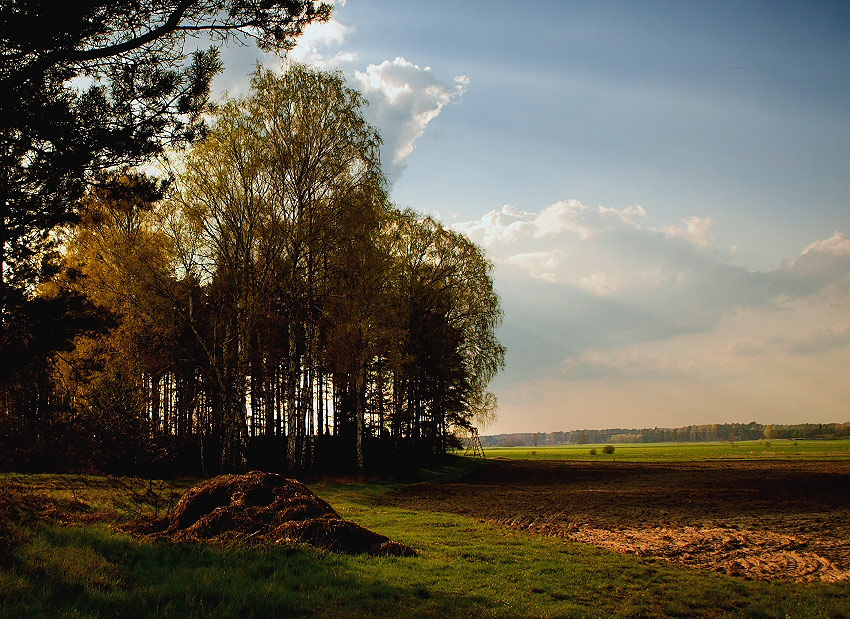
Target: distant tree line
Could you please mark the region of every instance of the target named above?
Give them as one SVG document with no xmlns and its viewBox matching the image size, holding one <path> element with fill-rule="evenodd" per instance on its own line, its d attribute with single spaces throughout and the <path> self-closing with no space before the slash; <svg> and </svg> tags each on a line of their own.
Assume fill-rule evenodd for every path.
<svg viewBox="0 0 850 619">
<path fill-rule="evenodd" d="M 486 447 L 509 446 L 532 446 L 574 444 L 683 442 L 701 442 L 734 441 L 769 439 L 822 439 L 850 437 L 850 423 L 802 424 L 787 425 L 777 424 L 760 424 L 751 422 L 747 424 L 736 423 L 691 425 L 675 428 L 664 428 L 579 430 L 545 433 L 518 433 L 481 436 L 482 444 Z"/>
<path fill-rule="evenodd" d="M 5 141 L 0 248 L 0 467 L 22 469 L 81 469 L 138 473 L 212 473 L 256 467 L 292 471 L 314 468 L 360 471 L 420 462 L 446 452 L 456 431 L 493 414 L 496 402 L 486 385 L 504 365 L 504 350 L 494 335 L 502 316 L 486 256 L 469 238 L 389 202 L 379 159 L 380 137 L 362 118 L 363 97 L 343 84 L 342 76 L 295 65 L 283 74 L 257 70 L 249 96 L 209 107 L 209 82 L 220 66 L 213 49 L 178 70 L 185 33 L 205 29 L 220 37 L 233 30 L 260 37 L 267 48 L 287 48 L 310 20 L 328 18 L 329 8 L 307 2 L 174 2 L 147 10 L 143 6 L 79 7 L 82 32 L 30 42 L 3 31 L 3 83 L 20 90 L 21 110 L 3 107 L 14 143 Z M 165 152 L 172 152 L 170 174 L 153 178 L 135 166 Z M 40 17 L 38 3 L 21 3 L 17 9 L 0 3 L 0 16 L 25 22 Z M 95 76 L 88 91 L 67 84 L 72 77 Z"/>
</svg>

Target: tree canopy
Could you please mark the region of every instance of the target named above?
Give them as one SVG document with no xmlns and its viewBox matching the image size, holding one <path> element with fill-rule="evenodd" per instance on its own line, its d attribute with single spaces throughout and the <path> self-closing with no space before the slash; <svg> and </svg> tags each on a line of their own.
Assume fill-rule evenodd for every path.
<svg viewBox="0 0 850 619">
<path fill-rule="evenodd" d="M 391 204 L 380 163 L 380 137 L 361 115 L 366 101 L 337 74 L 293 64 L 283 73 L 257 69 L 248 96 L 210 105 L 210 81 L 220 67 L 216 48 L 186 53 L 186 38 L 203 32 L 215 41 L 252 36 L 264 49 L 288 49 L 307 22 L 328 18 L 330 7 L 309 2 L 173 2 L 167 3 L 85 3 L 65 8 L 65 27 L 26 37 L 22 31 L 44 15 L 40 2 L 0 2 L 2 82 L 20 103 L 0 103 L 3 214 L 0 218 L 0 347 L 18 352 L 1 386 L 0 441 L 7 447 L 38 437 L 62 436 L 68 461 L 111 469 L 211 472 L 256 467 L 295 471 L 315 467 L 358 470 L 444 454 L 454 432 L 492 414 L 496 402 L 486 385 L 504 363 L 504 350 L 494 335 L 502 317 L 487 258 L 467 237 Z M 167 150 L 176 153 L 174 175 L 165 179 L 149 178 L 136 167 Z"/>
<path fill-rule="evenodd" d="M 264 49 L 283 50 L 290 48 L 308 22 L 329 18 L 331 6 L 305 1 L 184 0 L 120 2 L 92 1 L 55 4 L 29 0 L 2 0 L 0 8 L 0 180 L 0 339 L 8 336 L 7 324 L 32 296 L 38 283 L 50 277 L 50 249 L 55 246 L 55 228 L 76 219 L 78 202 L 87 187 L 97 183 L 105 171 L 141 163 L 171 147 L 188 144 L 204 135 L 204 113 L 210 110 L 210 83 L 221 67 L 216 46 L 187 53 L 192 46 L 187 38 L 205 34 L 215 42 L 252 38 Z"/>
<path fill-rule="evenodd" d="M 58 230 L 78 219 L 80 201 L 87 189 L 107 182 L 114 170 L 143 163 L 169 148 L 184 146 L 205 135 L 204 114 L 210 111 L 210 83 L 221 67 L 216 44 L 251 39 L 269 51 L 289 49 L 308 23 L 329 18 L 331 6 L 307 1 L 186 0 L 117 2 L 96 1 L 49 3 L 32 0 L 1 0 L 0 5 L 0 179 L 0 358 L 3 364 L 0 387 L 8 408 L 31 408 L 36 394 L 19 378 L 35 367 L 45 367 L 51 352 L 65 347 L 71 334 L 54 327 L 63 308 L 73 305 L 91 321 L 97 316 L 90 306 L 69 296 L 70 288 L 57 287 L 51 296 L 38 295 L 41 285 L 55 277 L 60 267 Z M 213 46 L 202 50 L 200 35 Z M 57 336 L 50 344 L 45 335 L 51 333 Z"/>
<path fill-rule="evenodd" d="M 119 316 L 122 327 L 109 336 L 124 338 L 108 363 L 136 367 L 125 387 L 136 393 L 141 410 L 130 417 L 151 419 L 153 433 L 169 441 L 200 441 L 204 468 L 226 470 L 267 464 L 293 470 L 332 464 L 363 470 L 369 460 L 409 458 L 442 453 L 453 430 L 470 426 L 474 415 L 492 410 L 493 398 L 485 387 L 504 362 L 504 351 L 494 335 L 501 316 L 485 255 L 467 238 L 430 219 L 394 209 L 387 198 L 379 158 L 380 136 L 361 116 L 365 101 L 337 75 L 294 64 L 282 75 L 260 69 L 253 75 L 251 95 L 222 104 L 207 139 L 192 147 L 167 198 L 154 205 L 132 205 L 95 193 L 93 215 L 69 246 L 93 298 L 100 299 Z M 77 347 L 84 358 L 90 348 Z"/>
</svg>

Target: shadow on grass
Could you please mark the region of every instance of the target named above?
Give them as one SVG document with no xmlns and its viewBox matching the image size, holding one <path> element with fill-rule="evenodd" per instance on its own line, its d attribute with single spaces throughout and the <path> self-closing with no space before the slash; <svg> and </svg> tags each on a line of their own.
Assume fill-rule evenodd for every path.
<svg viewBox="0 0 850 619">
<path fill-rule="evenodd" d="M 44 526 L 28 544 L 19 549 L 14 566 L 0 574 L 0 617 L 48 616 L 202 616 L 206 617 L 391 616 L 410 609 L 418 616 L 478 615 L 488 601 L 478 596 L 449 596 L 432 591 L 426 586 L 393 586 L 392 568 L 400 562 L 416 559 L 357 557 L 338 555 L 309 548 L 276 546 L 272 547 L 225 548 L 203 545 L 148 544 L 136 541 L 102 526 L 89 528 Z M 362 569 L 365 561 L 374 562 L 374 569 Z"/>
<path fill-rule="evenodd" d="M 0 617 L 59 616 L 94 617 L 260 617 L 320 616 L 331 617 L 559 617 L 694 616 L 833 617 L 850 616 L 850 582 L 835 585 L 755 582 L 682 568 L 555 539 L 502 528 L 418 502 L 399 502 L 395 484 L 336 485 L 325 482 L 315 489 L 345 517 L 415 547 L 421 556 L 414 558 L 381 558 L 332 554 L 307 547 L 278 546 L 227 548 L 204 545 L 173 545 L 141 543 L 98 522 L 74 528 L 45 523 L 34 524 L 24 542 L 15 546 L 11 562 L 0 566 Z M 497 487 L 504 503 L 513 484 Z M 435 489 L 451 490 L 451 482 Z"/>
</svg>

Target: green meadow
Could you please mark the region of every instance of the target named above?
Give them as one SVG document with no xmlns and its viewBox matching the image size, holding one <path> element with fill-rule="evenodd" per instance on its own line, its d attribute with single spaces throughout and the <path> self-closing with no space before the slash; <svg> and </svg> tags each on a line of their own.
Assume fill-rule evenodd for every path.
<svg viewBox="0 0 850 619">
<path fill-rule="evenodd" d="M 139 507 L 154 508 L 127 499 L 129 493 L 137 497 L 148 487 L 146 483 L 95 477 L 40 475 L 2 475 L 0 484 L 13 484 L 21 496 L 49 495 L 61 506 L 86 505 L 88 510 L 113 516 L 84 526 L 67 526 L 28 518 L 4 497 L 5 528 L 0 528 L 0 617 L 485 617 L 850 617 L 850 585 L 838 584 L 751 581 L 600 550 L 590 546 L 498 527 L 467 516 L 398 506 L 392 492 L 404 484 L 319 482 L 310 486 L 344 517 L 416 548 L 420 556 L 403 558 L 340 555 L 305 546 L 264 545 L 229 547 L 141 542 L 112 528 Z M 541 448 L 498 452 L 504 457 L 578 457 L 582 448 Z M 426 480 L 456 479 L 472 468 L 489 464 L 455 457 L 452 466 L 425 474 Z M 676 446 L 634 446 L 633 457 L 668 456 Z M 152 488 L 168 502 L 190 483 L 185 481 L 173 486 L 166 483 Z M 758 449 L 755 445 L 715 449 Z M 711 455 L 712 446 L 699 446 Z"/>
<path fill-rule="evenodd" d="M 608 455 L 603 452 L 605 444 L 593 444 L 526 447 L 485 447 L 485 455 L 490 458 L 580 460 L 617 460 L 641 462 L 686 462 L 716 460 L 850 460 L 850 439 L 826 440 L 778 439 L 733 442 L 693 443 L 648 443 L 612 444 L 614 452 Z"/>
</svg>

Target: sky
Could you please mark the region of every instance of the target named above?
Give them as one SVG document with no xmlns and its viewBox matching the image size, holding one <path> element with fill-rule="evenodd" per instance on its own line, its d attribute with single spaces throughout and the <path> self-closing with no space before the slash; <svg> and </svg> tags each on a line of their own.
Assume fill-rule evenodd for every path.
<svg viewBox="0 0 850 619">
<path fill-rule="evenodd" d="M 483 246 L 494 265 L 493 277 L 505 312 L 498 336 L 508 350 L 506 368 L 490 386 L 499 399 L 498 420 L 481 430 L 485 434 L 618 427 L 658 427 L 731 422 L 790 423 L 850 421 L 850 2 L 763 2 L 499 2 L 350 0 L 337 3 L 332 21 L 309 27 L 290 59 L 340 71 L 371 102 L 364 114 L 383 135 L 382 161 L 396 204 L 435 216 Z M 226 69 L 213 85 L 218 96 L 247 94 L 248 74 L 257 63 L 281 68 L 282 60 L 247 46 L 222 49 Z"/>
</svg>

